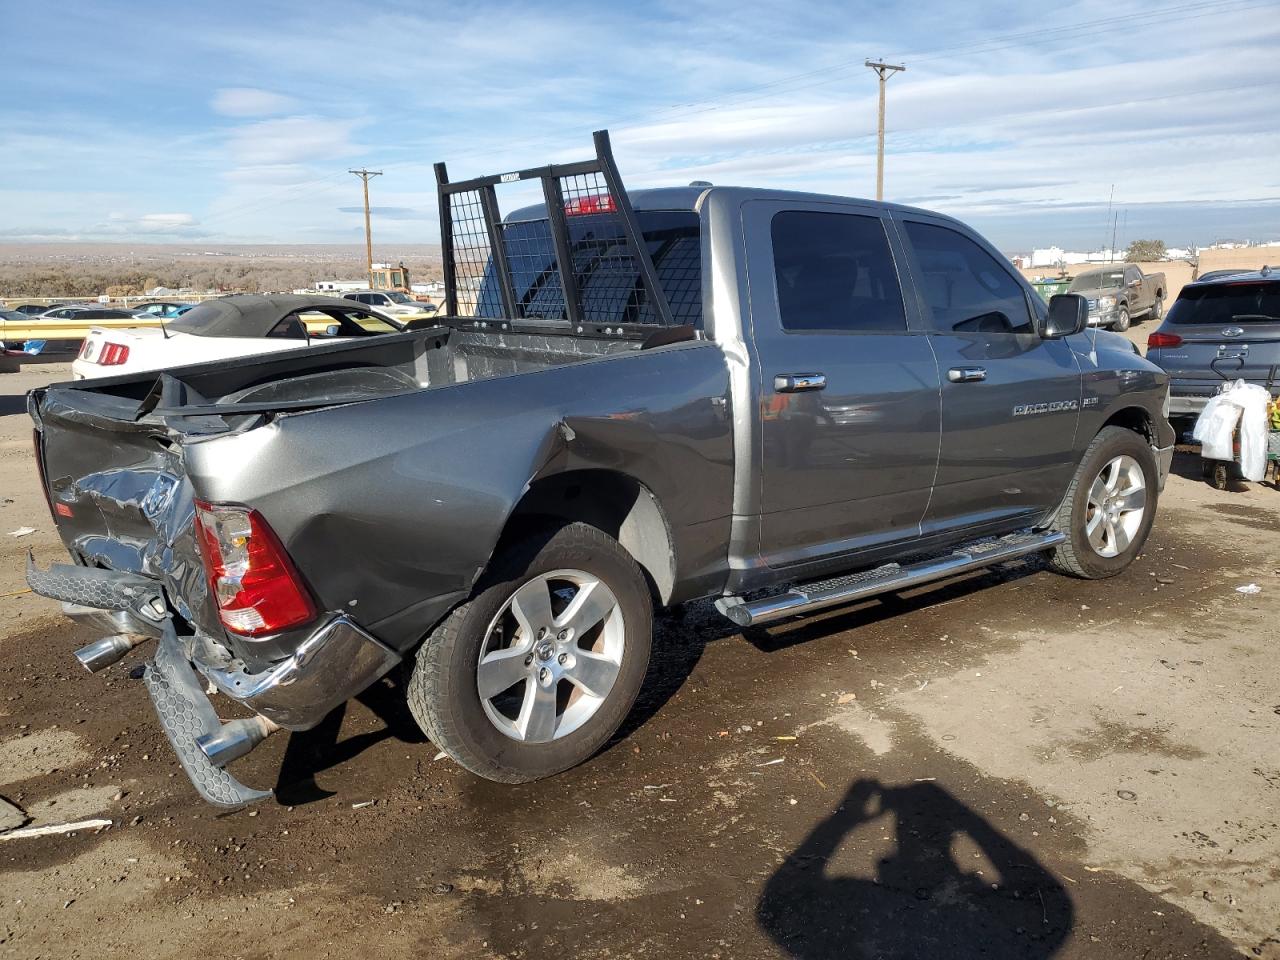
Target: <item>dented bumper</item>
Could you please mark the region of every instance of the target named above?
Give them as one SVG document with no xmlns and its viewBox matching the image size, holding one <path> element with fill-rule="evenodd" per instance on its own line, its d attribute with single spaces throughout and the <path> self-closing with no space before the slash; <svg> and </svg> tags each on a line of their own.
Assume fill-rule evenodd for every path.
<svg viewBox="0 0 1280 960">
<path fill-rule="evenodd" d="M 228 648 L 208 636 L 178 636 L 158 583 L 136 575 L 73 565 L 56 565 L 44 572 L 29 562 L 28 583 L 39 594 L 63 601 L 64 611 L 78 621 L 100 627 L 114 638 L 128 638 L 117 655 L 90 669 L 100 669 L 137 644 L 153 638 L 158 641 L 143 675 L 160 723 L 197 791 L 211 804 L 233 808 L 270 796 L 270 792 L 244 786 L 222 767 L 245 754 L 274 729 L 306 730 L 318 724 L 328 713 L 375 682 L 401 660 L 401 655 L 377 640 L 344 614 L 332 615 L 303 639 L 292 655 L 260 671 L 250 671 Z M 206 690 L 207 684 L 257 715 L 256 720 L 222 723 Z"/>
</svg>

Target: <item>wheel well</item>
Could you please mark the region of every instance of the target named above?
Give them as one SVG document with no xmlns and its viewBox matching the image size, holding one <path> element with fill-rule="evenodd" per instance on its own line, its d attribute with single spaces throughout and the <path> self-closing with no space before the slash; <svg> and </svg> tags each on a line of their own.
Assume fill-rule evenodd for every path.
<svg viewBox="0 0 1280 960">
<path fill-rule="evenodd" d="M 646 573 L 655 597 L 662 603 L 669 602 L 674 588 L 675 556 L 668 522 L 656 498 L 648 488 L 632 477 L 608 470 L 581 470 L 562 473 L 540 479 L 531 484 L 511 514 L 503 533 L 503 540 L 516 536 L 530 525 L 548 521 L 589 523 L 616 539 Z"/>
<path fill-rule="evenodd" d="M 1102 426 L 1118 426 L 1132 431 L 1146 438 L 1149 445 L 1158 446 L 1158 440 L 1154 425 L 1147 411 L 1138 407 L 1128 407 L 1113 413 Z"/>
</svg>

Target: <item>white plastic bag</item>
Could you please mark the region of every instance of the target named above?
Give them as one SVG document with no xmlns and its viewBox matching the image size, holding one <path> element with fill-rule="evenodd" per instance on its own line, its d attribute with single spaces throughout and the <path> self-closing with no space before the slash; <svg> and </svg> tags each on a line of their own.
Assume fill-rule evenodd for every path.
<svg viewBox="0 0 1280 960">
<path fill-rule="evenodd" d="M 1207 459 L 1229 461 L 1234 460 L 1233 441 L 1235 427 L 1240 417 L 1241 408 L 1228 399 L 1228 392 L 1224 392 L 1211 398 L 1200 414 L 1193 430 L 1193 438 L 1201 444 L 1201 456 Z"/>
<path fill-rule="evenodd" d="M 1240 427 L 1240 465 L 1243 476 L 1250 481 L 1261 481 L 1265 475 L 1268 427 L 1266 410 L 1270 397 L 1267 388 L 1238 379 L 1209 401 L 1197 421 L 1192 436 L 1202 444 L 1201 456 L 1209 459 L 1230 461 L 1235 460 L 1233 446 L 1234 432 L 1238 422 Z"/>
<path fill-rule="evenodd" d="M 1263 480 L 1265 475 L 1268 438 L 1267 407 L 1270 400 L 1270 393 L 1264 386 L 1239 381 L 1232 391 L 1232 400 L 1241 407 L 1240 436 L 1241 443 L 1240 458 L 1241 472 L 1246 479 L 1255 482 Z"/>
</svg>

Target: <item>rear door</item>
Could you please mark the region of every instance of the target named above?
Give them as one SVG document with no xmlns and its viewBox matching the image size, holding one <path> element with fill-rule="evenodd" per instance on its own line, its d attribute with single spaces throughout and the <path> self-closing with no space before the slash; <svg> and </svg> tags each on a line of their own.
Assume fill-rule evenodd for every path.
<svg viewBox="0 0 1280 960">
<path fill-rule="evenodd" d="M 939 420 L 938 371 L 926 335 L 909 325 L 894 240 L 876 208 L 855 204 L 761 200 L 743 204 L 750 291 L 750 329 L 758 360 L 759 389 L 761 541 L 765 562 L 776 567 L 856 553 L 918 536 L 936 468 Z"/>
<path fill-rule="evenodd" d="M 1074 352 L 1064 340 L 1042 340 L 1037 329 L 1045 305 L 1013 272 L 1007 261 L 981 239 L 952 221 L 907 214 L 896 217 L 939 367 L 941 386 L 941 447 L 936 484 L 922 532 L 927 535 L 957 531 L 994 533 L 1022 527 L 1060 502 L 1074 467 L 1074 442 L 1081 397 L 1081 375 Z"/>
<path fill-rule="evenodd" d="M 1280 391 L 1273 383 L 1280 374 L 1280 279 L 1258 278 L 1185 286 L 1172 307 L 1160 332 L 1181 336 L 1181 344 L 1152 350 L 1149 356 L 1171 375 L 1171 391 L 1178 396 L 1208 397 L 1226 380 L 1245 379 L 1265 386 L 1271 380 L 1273 396 Z"/>
</svg>

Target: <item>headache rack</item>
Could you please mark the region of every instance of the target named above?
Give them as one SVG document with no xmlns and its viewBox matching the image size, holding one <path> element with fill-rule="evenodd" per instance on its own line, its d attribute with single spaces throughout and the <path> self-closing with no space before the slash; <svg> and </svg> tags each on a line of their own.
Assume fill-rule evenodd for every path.
<svg viewBox="0 0 1280 960">
<path fill-rule="evenodd" d="M 642 231 L 615 164 L 607 130 L 593 133 L 596 156 L 591 160 L 526 169 L 450 183 L 444 162 L 435 163 L 441 226 L 446 315 L 489 327 L 496 320 L 504 328 L 528 321 L 546 327 L 551 320 L 573 332 L 596 332 L 616 335 L 652 333 L 655 325 L 673 326 L 672 313 Z M 546 220 L 504 223 L 498 206 L 497 186 L 539 179 L 546 208 Z"/>
</svg>

